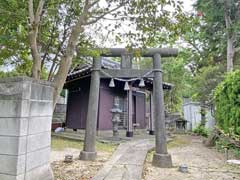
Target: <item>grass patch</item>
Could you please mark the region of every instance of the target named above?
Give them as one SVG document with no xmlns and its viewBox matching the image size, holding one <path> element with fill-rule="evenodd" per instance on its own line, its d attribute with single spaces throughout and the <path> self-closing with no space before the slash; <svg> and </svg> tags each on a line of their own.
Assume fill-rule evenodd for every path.
<svg viewBox="0 0 240 180">
<path fill-rule="evenodd" d="M 235 158 L 240 159 L 240 148 L 237 147 L 229 143 L 230 142 L 225 139 L 221 138 L 217 140 L 216 143 L 216 148 L 219 152 L 224 153 L 225 151 L 224 147 L 225 148 L 228 147 L 228 149 L 229 153 L 233 155 L 234 157 Z"/>
<path fill-rule="evenodd" d="M 53 150 L 61 151 L 62 150 L 65 148 L 72 148 L 79 149 L 83 149 L 83 142 L 81 141 L 76 140 L 72 140 L 60 137 L 56 137 L 52 136 L 51 142 L 51 146 Z M 113 144 L 108 143 L 104 143 L 96 142 L 96 150 L 98 151 L 113 152 L 117 146 Z"/>
<path fill-rule="evenodd" d="M 168 149 L 176 147 L 185 146 L 189 144 L 190 144 L 191 140 L 190 140 L 189 136 L 185 135 L 177 135 L 172 141 L 168 142 L 167 147 Z M 152 150 L 148 152 L 146 159 L 146 161 L 150 162 L 151 160 L 152 162 L 152 158 L 155 151 L 153 150 Z"/>
<path fill-rule="evenodd" d="M 190 136 L 184 135 L 177 135 L 173 140 L 169 142 L 167 146 L 168 148 L 168 149 L 181 146 L 185 146 L 189 144 L 190 144 L 191 140 L 189 137 Z"/>
</svg>

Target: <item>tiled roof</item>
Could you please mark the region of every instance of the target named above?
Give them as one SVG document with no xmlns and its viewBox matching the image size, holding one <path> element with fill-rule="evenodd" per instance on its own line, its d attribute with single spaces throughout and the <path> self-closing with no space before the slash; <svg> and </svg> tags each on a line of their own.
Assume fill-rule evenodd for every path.
<svg viewBox="0 0 240 180">
<path fill-rule="evenodd" d="M 87 63 L 83 65 L 79 65 L 72 70 L 68 75 L 68 76 L 72 76 L 77 74 L 81 74 L 81 73 L 86 71 L 91 70 L 92 66 L 92 61 L 87 61 L 89 62 L 85 62 Z M 102 65 L 102 68 L 107 69 L 120 69 L 120 63 L 113 61 L 103 57 L 101 61 Z"/>
<path fill-rule="evenodd" d="M 69 73 L 67 77 L 67 81 L 74 80 L 76 78 L 90 74 L 90 73 L 92 69 L 92 61 L 89 60 L 84 64 L 79 65 L 76 67 L 70 72 Z M 118 62 L 113 61 L 108 59 L 109 58 L 102 57 L 102 61 L 101 61 L 103 70 L 104 69 L 120 69 L 120 63 Z M 164 82 L 163 85 L 166 89 L 170 89 L 175 85 L 168 83 Z M 147 78 L 147 83 L 148 81 L 151 85 L 153 83 L 153 79 L 151 78 Z"/>
</svg>

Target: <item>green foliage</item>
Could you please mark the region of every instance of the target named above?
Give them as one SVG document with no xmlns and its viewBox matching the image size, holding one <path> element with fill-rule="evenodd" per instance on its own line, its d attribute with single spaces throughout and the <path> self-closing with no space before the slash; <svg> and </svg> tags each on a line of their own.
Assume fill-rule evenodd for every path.
<svg viewBox="0 0 240 180">
<path fill-rule="evenodd" d="M 83 25 L 85 31 L 80 34 L 79 41 L 77 47 L 77 57 L 73 61 L 73 67 L 79 61 L 79 57 L 91 54 L 87 49 L 92 48 L 97 48 L 96 41 L 103 41 L 103 43 L 99 43 L 102 49 L 106 42 L 110 42 L 109 38 L 111 33 L 113 39 L 117 39 L 124 40 L 125 44 L 135 47 L 139 45 L 145 47 L 150 44 L 155 37 L 162 42 L 169 43 L 171 39 L 175 39 L 175 33 L 179 35 L 177 23 L 181 16 L 181 3 L 174 0 L 133 0 L 129 1 L 108 0 L 99 4 L 97 0 L 89 4 L 96 4 L 89 9 L 87 17 L 88 26 Z M 42 69 L 52 69 L 51 76 L 56 74 L 61 58 L 64 54 L 72 28 L 76 23 L 80 16 L 84 14 L 83 8 L 87 1 L 63 0 L 49 0 L 45 2 L 41 16 L 41 20 L 37 37 L 38 49 L 41 55 L 42 63 Z M 28 19 L 29 15 L 28 6 L 28 2 L 24 0 L 0 0 L 0 65 L 4 64 L 17 66 L 21 60 L 21 64 L 26 61 L 31 60 L 31 55 L 28 37 L 29 29 Z M 116 29 L 120 28 L 124 28 L 127 26 L 134 27 L 122 31 L 117 33 Z M 33 1 L 34 11 L 36 11 L 39 1 Z M 112 19 L 113 21 L 103 19 L 103 14 L 108 14 L 108 18 Z M 109 11 L 120 5 L 122 6 L 121 10 Z M 156 32 L 161 32 L 163 34 L 157 36 Z M 43 70 L 43 77 L 47 76 Z M 174 9 L 169 11 L 171 5 Z M 109 33 L 103 33 L 103 29 Z M 101 22 L 97 23 L 99 19 Z M 25 71 L 23 68 L 21 71 Z M 95 51 L 93 54 L 96 55 Z M 29 75 L 28 71 L 26 74 Z"/>
<path fill-rule="evenodd" d="M 162 68 L 164 73 L 163 74 L 163 81 L 169 83 L 173 84 L 173 88 L 169 91 L 165 91 L 164 98 L 166 109 L 170 112 L 181 112 L 182 110 L 182 97 L 188 97 L 192 94 L 191 89 L 192 77 L 190 72 L 186 67 L 186 66 L 189 62 L 187 57 L 189 56 L 188 51 L 183 50 L 179 53 L 178 57 L 174 58 L 162 58 Z M 138 66 L 142 69 L 151 69 L 152 67 L 152 59 L 150 58 L 141 59 L 138 64 L 135 65 Z"/>
<path fill-rule="evenodd" d="M 237 70 L 237 71 L 227 74 L 226 78 L 218 85 L 215 91 L 214 96 L 215 100 L 216 110 L 215 114 L 218 126 L 222 129 L 223 129 L 225 133 L 233 133 L 238 134 L 240 135 L 239 131 L 240 123 L 240 70 Z"/>
<path fill-rule="evenodd" d="M 201 68 L 194 78 L 194 85 L 193 83 L 194 92 L 192 96 L 193 100 L 195 100 L 199 101 L 203 103 L 210 102 L 212 102 L 213 96 L 213 92 L 217 85 L 221 82 L 223 78 L 224 68 L 221 66 L 206 66 L 202 68 Z"/>
<path fill-rule="evenodd" d="M 19 59 L 25 60 L 27 58 L 26 54 L 29 54 L 30 51 L 28 47 L 27 38 L 27 18 L 28 14 L 27 9 L 27 4 L 29 4 L 22 0 L 17 1 L 15 0 L 1 0 L 0 3 L 0 58 L 0 64 L 9 64 L 13 63 L 18 62 Z"/>
<path fill-rule="evenodd" d="M 187 58 L 186 58 L 188 55 L 186 51 L 182 51 L 177 58 L 167 58 L 162 60 L 162 67 L 164 72 L 163 76 L 163 80 L 166 82 L 171 83 L 174 85 L 172 89 L 173 90 L 167 91 L 165 92 L 165 96 L 164 98 L 167 110 L 171 112 L 181 112 L 182 108 L 182 97 L 185 97 L 189 95 L 191 90 L 191 83 L 192 79 L 190 71 L 186 68 L 186 64 L 188 64 L 189 63 Z"/>
<path fill-rule="evenodd" d="M 223 152 L 225 151 L 225 148 L 228 148 L 230 152 L 231 152 L 238 158 L 240 158 L 240 148 L 238 148 L 225 139 L 223 138 L 219 138 L 216 142 L 216 147 L 218 151 Z"/>
<path fill-rule="evenodd" d="M 222 81 L 224 73 L 226 72 L 227 37 L 229 33 L 231 34 L 238 34 L 240 25 L 239 20 L 239 10 L 240 3 L 236 0 L 230 0 L 226 1 L 227 5 L 228 12 L 231 17 L 232 23 L 231 29 L 226 28 L 224 13 L 224 1 L 214 0 L 211 1 L 207 0 L 197 0 L 194 7 L 196 11 L 191 14 L 187 14 L 183 19 L 181 24 L 182 34 L 182 38 L 188 43 L 188 47 L 192 54 L 187 57 L 190 62 L 187 66 L 191 71 L 193 77 L 192 86 L 191 84 L 192 91 L 189 91 L 192 98 L 203 103 L 211 103 L 213 96 L 213 91 L 218 84 Z M 236 51 L 234 59 L 234 66 L 237 70 L 239 63 L 239 48 L 236 48 Z M 235 47 L 239 47 L 239 40 L 240 36 L 237 35 L 236 38 Z"/>
<path fill-rule="evenodd" d="M 206 129 L 203 125 L 199 125 L 192 131 L 196 134 L 204 137 L 208 137 L 209 133 L 208 129 Z"/>
<path fill-rule="evenodd" d="M 207 46 L 204 47 L 204 51 L 208 51 L 210 55 L 213 55 L 214 59 L 212 59 L 216 62 L 222 61 L 222 63 L 226 64 L 226 60 L 227 42 L 228 36 L 236 38 L 234 45 L 235 48 L 239 47 L 240 37 L 238 34 L 240 27 L 240 12 L 239 10 L 240 4 L 238 0 L 210 0 L 212 1 L 206 0 L 198 0 L 195 6 L 197 11 L 202 13 L 201 20 L 199 26 L 200 32 L 203 34 L 201 42 L 206 42 L 203 44 Z M 226 29 L 225 14 L 225 7 L 230 19 L 230 27 Z M 240 63 L 236 55 L 234 59 L 234 64 Z"/>
</svg>

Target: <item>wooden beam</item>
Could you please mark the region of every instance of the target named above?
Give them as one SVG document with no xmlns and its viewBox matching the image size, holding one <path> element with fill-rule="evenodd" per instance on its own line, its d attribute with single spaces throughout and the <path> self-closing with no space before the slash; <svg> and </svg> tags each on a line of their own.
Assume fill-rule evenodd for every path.
<svg viewBox="0 0 240 180">
<path fill-rule="evenodd" d="M 146 73 L 150 72 L 152 70 L 145 70 L 129 69 L 105 69 L 103 70 L 102 68 L 101 73 L 101 78 L 109 78 L 113 77 L 114 78 L 139 78 L 143 77 Z M 153 78 L 153 73 L 148 74 L 150 75 L 148 75 L 144 77 Z M 111 76 L 109 77 L 109 76 L 106 75 L 108 74 Z"/>
<path fill-rule="evenodd" d="M 101 55 L 101 56 L 106 57 L 120 57 L 124 54 L 139 54 L 139 52 L 142 57 L 152 57 L 156 54 L 160 54 L 162 58 L 163 57 L 176 57 L 178 54 L 178 49 L 176 48 L 156 48 L 138 49 L 133 49 L 130 51 L 126 50 L 126 48 L 108 48 L 106 49 L 100 49 Z"/>
</svg>

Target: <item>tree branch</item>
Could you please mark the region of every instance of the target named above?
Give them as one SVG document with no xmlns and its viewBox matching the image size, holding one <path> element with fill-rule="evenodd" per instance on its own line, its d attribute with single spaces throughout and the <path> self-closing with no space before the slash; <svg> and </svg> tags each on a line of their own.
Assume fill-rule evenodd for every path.
<svg viewBox="0 0 240 180">
<path fill-rule="evenodd" d="M 112 13 L 113 12 L 122 7 L 125 3 L 123 3 L 118 6 L 117 7 L 105 12 L 101 15 L 97 17 L 95 17 L 95 19 L 87 22 L 83 25 L 89 25 L 95 23 L 101 19 L 108 14 Z"/>
<path fill-rule="evenodd" d="M 229 29 L 231 26 L 231 21 L 230 17 L 228 13 L 227 0 L 225 0 L 224 3 L 224 14 L 226 27 Z"/>
<path fill-rule="evenodd" d="M 33 0 L 29 0 L 28 6 L 29 4 L 28 9 L 29 7 L 29 18 L 30 24 L 33 24 L 35 18 L 34 14 L 33 5 Z"/>
<path fill-rule="evenodd" d="M 56 75 L 54 79 L 54 86 L 55 90 L 54 91 L 53 104 L 55 107 L 57 100 L 57 99 L 64 85 L 67 75 L 72 63 L 72 61 L 76 47 L 78 40 L 79 36 L 84 30 L 83 26 L 87 20 L 87 19 L 89 16 L 89 8 L 90 8 L 89 4 L 89 0 L 86 0 L 85 3 L 83 10 L 83 12 L 78 19 L 78 20 L 74 26 L 72 28 L 70 36 L 68 40 L 68 44 L 67 45 L 66 50 L 61 58 L 58 70 Z"/>
<path fill-rule="evenodd" d="M 41 71 L 42 71 L 44 66 L 45 60 L 47 56 L 49 53 L 49 49 L 52 44 L 54 36 L 54 33 L 57 27 L 57 20 L 55 24 L 53 27 L 52 27 L 49 40 L 46 46 L 44 55 L 43 55 L 41 63 Z"/>
<path fill-rule="evenodd" d="M 92 3 L 88 6 L 90 6 L 90 8 L 97 4 L 100 0 L 96 0 L 96 1 Z"/>
<path fill-rule="evenodd" d="M 45 2 L 45 0 L 40 0 L 39 2 L 35 16 L 35 20 L 37 24 L 39 24 L 41 16 L 43 11 L 43 7 Z"/>
<path fill-rule="evenodd" d="M 33 0 L 29 0 L 29 7 L 28 5 L 29 11 L 29 16 L 30 20 L 29 29 L 29 34 L 28 34 L 31 51 L 32 56 L 33 58 L 32 73 L 32 77 L 36 79 L 40 79 L 41 73 L 41 57 L 39 52 L 38 49 L 37 39 L 38 35 L 39 25 L 43 8 L 44 2 L 45 2 L 44 0 L 40 0 L 38 6 L 37 10 L 35 15 L 34 16 Z"/>
</svg>

